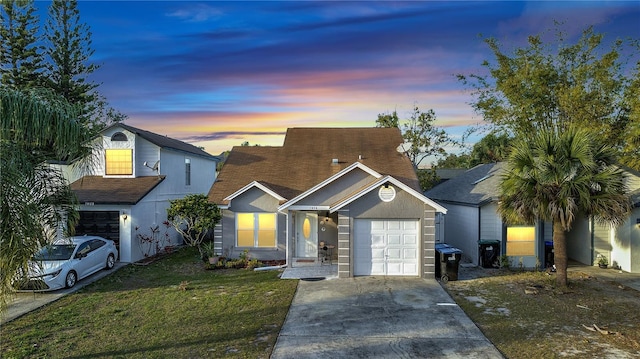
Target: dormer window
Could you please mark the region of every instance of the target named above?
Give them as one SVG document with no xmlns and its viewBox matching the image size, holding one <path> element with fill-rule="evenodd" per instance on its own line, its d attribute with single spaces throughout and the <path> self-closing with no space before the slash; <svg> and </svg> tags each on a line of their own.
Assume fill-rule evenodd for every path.
<svg viewBox="0 0 640 359">
<path fill-rule="evenodd" d="M 111 137 L 111 141 L 128 141 L 128 139 L 126 135 L 124 133 L 120 132 L 115 132 Z"/>
</svg>

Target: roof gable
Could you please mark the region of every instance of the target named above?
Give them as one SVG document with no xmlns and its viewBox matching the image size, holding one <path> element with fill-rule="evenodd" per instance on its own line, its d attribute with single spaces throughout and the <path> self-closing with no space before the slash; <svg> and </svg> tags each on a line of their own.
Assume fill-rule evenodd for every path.
<svg viewBox="0 0 640 359">
<path fill-rule="evenodd" d="M 230 202 L 235 198 L 253 188 L 256 188 L 270 195 L 280 201 L 285 201 L 286 199 L 275 192 L 271 189 L 264 185 L 256 181 L 252 181 L 254 182 L 250 183 L 234 193 L 224 199 L 226 202 Z"/>
<path fill-rule="evenodd" d="M 359 169 L 369 174 L 373 177 L 377 179 L 383 176 L 365 165 L 359 162 L 355 162 L 349 166 L 325 180 L 321 182 L 287 202 L 278 209 L 283 210 L 297 203 L 303 199 L 320 190 L 324 188 L 329 184 L 332 183 L 338 179 L 351 172 L 355 169 Z"/>
<path fill-rule="evenodd" d="M 447 209 L 417 191 L 416 191 L 400 181 L 390 176 L 386 176 L 381 178 L 377 181 L 355 193 L 351 196 L 346 198 L 332 206 L 330 210 L 332 213 L 337 211 L 360 198 L 374 190 L 378 189 L 387 183 L 393 184 L 422 202 L 431 206 L 438 212 L 445 214 L 447 213 Z"/>
<path fill-rule="evenodd" d="M 217 161 L 220 159 L 195 146 L 182 141 L 148 131 L 137 128 L 121 123 L 116 123 L 104 130 L 120 127 L 162 148 L 183 152 Z"/>
</svg>

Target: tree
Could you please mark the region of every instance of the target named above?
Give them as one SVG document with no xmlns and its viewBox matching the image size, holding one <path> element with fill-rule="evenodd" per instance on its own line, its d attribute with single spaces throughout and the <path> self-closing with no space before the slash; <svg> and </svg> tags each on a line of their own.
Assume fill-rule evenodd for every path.
<svg viewBox="0 0 640 359">
<path fill-rule="evenodd" d="M 485 40 L 495 57 L 495 62 L 484 61 L 483 65 L 488 69 L 488 75 L 458 76 L 461 81 L 471 87 L 476 98 L 473 107 L 493 127 L 504 130 L 513 135 L 528 135 L 542 130 L 565 129 L 575 125 L 598 134 L 597 140 L 612 144 L 618 151 L 623 144 L 623 135 L 632 124 L 629 117 L 633 109 L 629 106 L 628 95 L 630 86 L 637 86 L 624 73 L 629 60 L 621 59 L 625 51 L 624 42 L 617 40 L 607 50 L 603 41 L 603 35 L 595 33 L 589 26 L 575 44 L 570 44 L 561 31 L 556 30 L 556 42 L 543 43 L 541 36 L 529 36 L 527 47 L 517 48 L 511 53 L 505 52 L 494 37 Z M 631 54 L 636 53 L 631 45 Z"/>
<path fill-rule="evenodd" d="M 396 111 L 385 114 L 379 114 L 376 123 L 376 127 L 398 127 L 402 130 L 402 135 L 405 141 L 403 148 L 405 152 L 410 159 L 416 170 L 426 158 L 432 156 L 438 156 L 446 154 L 445 146 L 451 144 L 455 143 L 446 133 L 445 131 L 434 126 L 436 119 L 435 112 L 431 109 L 426 112 L 421 112 L 416 105 L 410 117 L 401 125 Z"/>
<path fill-rule="evenodd" d="M 100 67 L 89 61 L 94 52 L 91 46 L 91 33 L 88 25 L 81 22 L 77 1 L 73 0 L 69 1 L 53 0 L 49 8 L 49 17 L 45 27 L 45 34 L 49 46 L 44 50 L 48 59 L 47 66 L 47 86 L 73 104 L 81 107 L 81 119 L 91 128 L 97 132 L 109 123 L 109 110 L 104 99 L 96 90 L 98 84 L 89 81 L 88 76 Z"/>
<path fill-rule="evenodd" d="M 198 248 L 201 256 L 203 256 L 201 245 L 208 232 L 214 228 L 221 218 L 221 214 L 217 205 L 209 202 L 207 196 L 202 194 L 188 195 L 181 199 L 170 200 L 170 206 L 167 210 L 167 214 L 168 220 L 171 224 L 183 237 L 187 245 Z"/>
<path fill-rule="evenodd" d="M 41 84 L 42 71 L 44 68 L 42 48 L 38 43 L 38 18 L 35 13 L 34 1 L 30 0 L 9 0 L 1 3 L 2 25 L 0 29 L 0 78 L 3 85 L 19 89 L 32 88 Z"/>
<path fill-rule="evenodd" d="M 499 133 L 493 131 L 486 135 L 478 142 L 474 144 L 470 154 L 470 168 L 480 164 L 501 162 L 507 159 L 510 151 L 510 146 L 512 139 L 509 135 L 503 132 Z"/>
<path fill-rule="evenodd" d="M 519 138 L 512 148 L 505 175 L 501 184 L 501 197 L 497 208 L 508 224 L 533 223 L 539 220 L 550 221 L 553 225 L 554 261 L 557 271 L 557 284 L 564 287 L 567 283 L 567 270 L 566 232 L 570 230 L 577 214 L 584 214 L 599 222 L 618 225 L 624 222 L 630 210 L 630 201 L 626 194 L 625 176 L 621 170 L 615 166 L 615 151 L 612 147 L 599 144 L 587 129 L 566 128 L 552 128 L 539 131 L 529 140 L 523 137 Z"/>
<path fill-rule="evenodd" d="M 26 272 L 29 260 L 41 246 L 55 239 L 57 230 L 62 227 L 73 231 L 77 217 L 75 197 L 69 188 L 61 173 L 48 165 L 46 161 L 75 158 L 88 150 L 83 146 L 90 138 L 89 132 L 76 119 L 77 109 L 62 99 L 47 91 L 33 90 L 22 92 L 2 86 L 0 95 L 0 199 L 0 309 L 5 310 L 8 299 L 12 293 L 12 283 L 17 273 Z"/>
<path fill-rule="evenodd" d="M 378 118 L 376 121 L 376 127 L 388 128 L 399 127 L 399 118 L 396 111 L 395 110 L 391 113 L 382 114 L 378 114 Z"/>
</svg>

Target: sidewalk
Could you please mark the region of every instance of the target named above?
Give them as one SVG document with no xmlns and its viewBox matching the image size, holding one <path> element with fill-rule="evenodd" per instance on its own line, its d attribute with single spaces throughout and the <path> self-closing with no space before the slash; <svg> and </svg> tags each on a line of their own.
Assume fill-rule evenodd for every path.
<svg viewBox="0 0 640 359">
<path fill-rule="evenodd" d="M 111 270 L 102 270 L 88 277 L 81 280 L 72 288 L 68 289 L 64 289 L 48 292 L 22 292 L 16 293 L 8 306 L 7 310 L 0 318 L 0 324 L 6 323 L 34 310 L 59 299 L 66 295 L 74 292 L 95 281 L 113 273 L 129 263 L 116 262 L 115 267 Z"/>
</svg>

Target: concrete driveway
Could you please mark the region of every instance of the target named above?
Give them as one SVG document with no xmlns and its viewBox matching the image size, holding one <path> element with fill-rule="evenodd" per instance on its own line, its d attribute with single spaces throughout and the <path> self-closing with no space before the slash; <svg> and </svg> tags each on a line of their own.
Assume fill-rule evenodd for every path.
<svg viewBox="0 0 640 359">
<path fill-rule="evenodd" d="M 74 292 L 93 282 L 113 273 L 128 264 L 116 262 L 115 267 L 111 270 L 102 270 L 91 275 L 79 281 L 73 288 L 67 289 L 61 289 L 49 292 L 22 292 L 16 293 L 9 303 L 6 312 L 0 316 L 0 325 L 19 317 L 34 310 L 59 299 L 66 295 Z"/>
<path fill-rule="evenodd" d="M 504 358 L 436 281 L 415 278 L 357 277 L 357 278 L 299 282 L 298 289 L 272 354 L 271 359 L 296 358 L 499 358 Z"/>
</svg>

